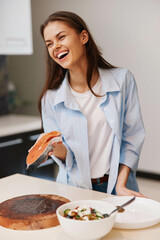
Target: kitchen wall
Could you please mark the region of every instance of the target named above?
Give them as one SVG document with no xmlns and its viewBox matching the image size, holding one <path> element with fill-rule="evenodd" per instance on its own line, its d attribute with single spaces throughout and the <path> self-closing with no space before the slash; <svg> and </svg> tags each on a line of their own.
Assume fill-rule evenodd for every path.
<svg viewBox="0 0 160 240">
<path fill-rule="evenodd" d="M 57 10 L 69 10 L 79 14 L 87 23 L 97 43 L 101 47 L 104 56 L 108 61 L 114 65 L 124 67 L 129 69 L 134 73 L 137 83 L 142 112 L 146 131 L 146 140 L 142 152 L 139 166 L 139 170 L 156 173 L 160 173 L 160 163 L 159 159 L 160 153 L 159 141 L 160 137 L 160 105 L 159 107 L 160 97 L 159 93 L 160 85 L 159 65 L 160 53 L 160 0 L 120 0 L 83 0 L 79 1 L 69 0 L 32 0 L 33 41 L 34 53 L 32 56 L 9 56 L 10 78 L 16 85 L 19 98 L 25 100 L 26 104 L 18 110 L 23 113 L 37 115 L 37 101 L 44 82 L 45 71 L 44 58 L 44 45 L 39 32 L 39 27 L 48 15 Z"/>
</svg>

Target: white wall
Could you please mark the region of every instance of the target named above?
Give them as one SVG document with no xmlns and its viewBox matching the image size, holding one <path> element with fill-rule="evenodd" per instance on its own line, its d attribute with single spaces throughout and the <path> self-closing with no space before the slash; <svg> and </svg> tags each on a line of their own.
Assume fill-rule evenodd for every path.
<svg viewBox="0 0 160 240">
<path fill-rule="evenodd" d="M 139 92 L 139 95 L 144 122 L 146 130 L 146 140 L 143 148 L 139 165 L 139 169 L 155 173 L 160 173 L 160 163 L 159 159 L 160 153 L 160 149 L 159 145 L 160 139 L 160 94 L 159 96 L 160 82 L 159 66 L 160 58 L 160 0 L 83 0 L 79 1 L 73 0 L 32 0 L 32 14 L 33 28 L 34 50 L 33 56 L 24 57 L 20 56 L 15 57 L 10 57 L 10 76 L 15 83 L 18 89 L 19 95 L 24 98 L 29 99 L 33 102 L 32 107 L 26 110 L 27 113 L 37 113 L 36 106 L 38 96 L 44 81 L 43 42 L 39 33 L 39 26 L 45 19 L 51 13 L 58 10 L 69 10 L 79 14 L 87 23 L 97 43 L 101 47 L 104 56 L 108 61 L 114 65 L 124 67 L 130 69 L 135 76 Z"/>
</svg>

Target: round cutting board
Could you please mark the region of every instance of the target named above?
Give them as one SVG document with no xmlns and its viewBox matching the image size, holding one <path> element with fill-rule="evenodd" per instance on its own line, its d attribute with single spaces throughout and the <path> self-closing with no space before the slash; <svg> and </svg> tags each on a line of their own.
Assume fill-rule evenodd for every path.
<svg viewBox="0 0 160 240">
<path fill-rule="evenodd" d="M 53 227 L 59 225 L 59 223 L 56 214 L 56 209 L 61 205 L 65 203 L 69 202 L 69 200 L 61 196 L 48 194 L 30 194 L 32 195 L 17 196 L 19 197 L 12 198 L 0 203 L 0 226 L 11 229 L 18 230 L 35 230 L 48 228 Z"/>
</svg>

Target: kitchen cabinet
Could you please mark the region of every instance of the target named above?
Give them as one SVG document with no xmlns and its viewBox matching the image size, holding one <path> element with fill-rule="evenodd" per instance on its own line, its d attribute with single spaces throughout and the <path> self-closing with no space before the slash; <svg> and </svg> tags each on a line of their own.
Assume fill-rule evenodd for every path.
<svg viewBox="0 0 160 240">
<path fill-rule="evenodd" d="M 29 55 L 33 53 L 32 34 L 32 28 L 31 7 L 31 0 L 1 0 L 0 3 L 0 27 L 1 31 L 0 46 L 0 54 L 3 55 L 24 55 L 29 54 Z"/>
<path fill-rule="evenodd" d="M 14 134 L 9 136 L 3 137 L 0 138 L 0 160 L 1 164 L 0 171 L 0 177 L 4 177 L 12 174 L 17 173 L 27 174 L 26 170 L 26 162 L 25 164 L 27 153 L 28 155 L 28 150 L 34 143 L 34 141 L 30 140 L 30 137 L 34 135 L 38 137 L 40 133 L 40 129 L 35 131 L 23 132 L 19 134 Z"/>
<path fill-rule="evenodd" d="M 37 169 L 32 172 L 26 171 L 26 159 L 28 151 L 35 142 L 39 136 L 41 132 L 41 122 L 39 117 L 28 116 L 20 115 L 14 115 L 10 114 L 12 115 L 8 115 L 0 117 L 0 178 L 1 178 L 17 173 L 43 178 L 51 180 L 55 180 L 55 174 L 56 167 L 52 159 L 48 160 Z"/>
</svg>

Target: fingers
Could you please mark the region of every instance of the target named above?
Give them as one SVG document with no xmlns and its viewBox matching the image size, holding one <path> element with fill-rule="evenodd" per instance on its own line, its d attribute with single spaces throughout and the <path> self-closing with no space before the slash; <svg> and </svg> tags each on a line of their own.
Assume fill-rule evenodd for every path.
<svg viewBox="0 0 160 240">
<path fill-rule="evenodd" d="M 54 147 L 53 150 L 47 154 L 50 156 L 54 154 Z"/>
<path fill-rule="evenodd" d="M 117 195 L 122 196 L 133 196 L 137 197 L 148 198 L 139 192 L 134 191 L 129 189 L 125 187 L 118 189 L 117 194 Z"/>
<path fill-rule="evenodd" d="M 52 151 L 50 151 L 48 155 L 51 156 L 53 154 L 54 154 L 55 149 L 61 144 L 64 142 L 60 141 L 58 142 L 53 142 L 52 144 L 53 148 Z"/>
<path fill-rule="evenodd" d="M 134 196 L 138 197 L 147 198 L 147 197 L 142 194 L 138 192 L 134 192 Z"/>
<path fill-rule="evenodd" d="M 129 190 L 132 195 L 133 196 L 137 197 L 148 198 L 142 194 L 142 193 L 130 190 Z"/>
</svg>

